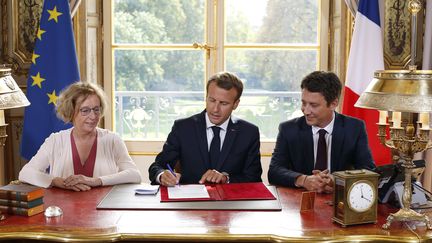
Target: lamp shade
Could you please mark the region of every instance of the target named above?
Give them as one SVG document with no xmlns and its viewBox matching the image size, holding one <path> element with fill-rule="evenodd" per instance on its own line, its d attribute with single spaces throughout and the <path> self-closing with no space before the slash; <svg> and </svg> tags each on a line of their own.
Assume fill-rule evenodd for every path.
<svg viewBox="0 0 432 243">
<path fill-rule="evenodd" d="M 407 112 L 417 113 L 432 112 L 432 70 L 379 70 L 374 73 L 374 78 L 367 88 L 356 102 L 355 107 L 380 110 Z"/>
<path fill-rule="evenodd" d="M 5 67 L 0 67 L 0 110 L 23 107 L 30 105 L 30 103 L 11 75 L 11 68 Z"/>
</svg>

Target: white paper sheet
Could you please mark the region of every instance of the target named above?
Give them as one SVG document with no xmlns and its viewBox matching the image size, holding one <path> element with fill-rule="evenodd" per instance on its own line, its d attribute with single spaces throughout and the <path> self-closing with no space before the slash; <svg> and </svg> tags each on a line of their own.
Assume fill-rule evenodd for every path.
<svg viewBox="0 0 432 243">
<path fill-rule="evenodd" d="M 206 185 L 179 185 L 172 187 L 168 187 L 168 198 L 171 199 L 195 198 L 210 198 L 210 197 L 205 186 Z"/>
</svg>

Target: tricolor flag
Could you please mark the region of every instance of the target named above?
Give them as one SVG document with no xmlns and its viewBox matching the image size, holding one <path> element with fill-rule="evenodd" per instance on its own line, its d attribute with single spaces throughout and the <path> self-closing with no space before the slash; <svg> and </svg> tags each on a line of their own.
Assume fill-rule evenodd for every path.
<svg viewBox="0 0 432 243">
<path fill-rule="evenodd" d="M 348 63 L 344 94 L 343 109 L 343 113 L 355 117 L 359 118 L 365 121 L 369 141 L 369 145 L 372 151 L 372 155 L 377 165 L 381 165 L 391 163 L 390 150 L 380 143 L 377 136 L 378 130 L 377 123 L 379 119 L 379 112 L 375 110 L 358 108 L 353 107 L 359 97 L 371 81 L 376 70 L 384 70 L 383 45 L 380 23 L 379 7 L 378 0 L 360 0 L 358 10 L 356 14 L 354 30 L 351 45 Z"/>
<path fill-rule="evenodd" d="M 56 117 L 55 105 L 60 91 L 70 84 L 80 79 L 75 47 L 69 4 L 68 0 L 45 0 L 43 6 L 39 27 L 36 31 L 36 38 L 35 47 L 32 57 L 32 61 L 27 82 L 27 97 L 32 104 L 25 109 L 23 133 L 21 143 L 21 154 L 25 159 L 29 160 L 34 156 L 45 139 L 53 132 L 65 129 L 70 126 Z"/>
</svg>

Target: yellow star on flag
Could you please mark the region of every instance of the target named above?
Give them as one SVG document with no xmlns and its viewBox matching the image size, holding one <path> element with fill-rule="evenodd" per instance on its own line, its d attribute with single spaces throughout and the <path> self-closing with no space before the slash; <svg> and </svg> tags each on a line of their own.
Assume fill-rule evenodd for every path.
<svg viewBox="0 0 432 243">
<path fill-rule="evenodd" d="M 40 73 L 38 72 L 36 76 L 31 76 L 31 77 L 33 80 L 32 86 L 36 85 L 40 88 L 41 88 L 41 84 L 45 79 L 41 77 L 40 78 Z"/>
<path fill-rule="evenodd" d="M 38 55 L 33 52 L 32 57 L 32 63 L 35 64 L 36 64 L 36 59 L 41 55 Z"/>
<path fill-rule="evenodd" d="M 56 93 L 54 89 L 53 92 L 51 94 L 47 93 L 47 94 L 49 98 L 48 104 L 53 103 L 55 106 L 56 104 L 56 103 L 58 96 L 57 97 Z"/>
<path fill-rule="evenodd" d="M 48 11 L 50 15 L 48 21 L 52 20 L 53 18 L 57 24 L 58 20 L 58 16 L 62 15 L 62 13 L 61 12 L 57 12 L 56 5 L 53 10 L 46 10 Z"/>
<path fill-rule="evenodd" d="M 43 30 L 39 28 L 41 27 L 39 27 L 37 32 L 37 36 L 39 40 L 42 40 L 42 33 L 43 35 L 46 31 Z"/>
</svg>

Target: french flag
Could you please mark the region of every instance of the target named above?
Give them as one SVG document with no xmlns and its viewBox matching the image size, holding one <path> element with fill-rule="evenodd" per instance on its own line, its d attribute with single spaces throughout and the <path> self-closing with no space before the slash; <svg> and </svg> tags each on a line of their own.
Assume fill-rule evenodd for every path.
<svg viewBox="0 0 432 243">
<path fill-rule="evenodd" d="M 391 163 L 391 157 L 390 150 L 381 144 L 377 136 L 378 130 L 377 123 L 379 119 L 379 112 L 375 110 L 353 107 L 359 97 L 365 90 L 371 81 L 376 70 L 384 70 L 383 48 L 382 33 L 380 25 L 379 7 L 378 0 L 360 0 L 356 16 L 347 69 L 342 113 L 364 120 L 369 140 L 369 145 L 372 151 L 372 155 L 375 161 L 376 165 L 381 165 Z"/>
</svg>

